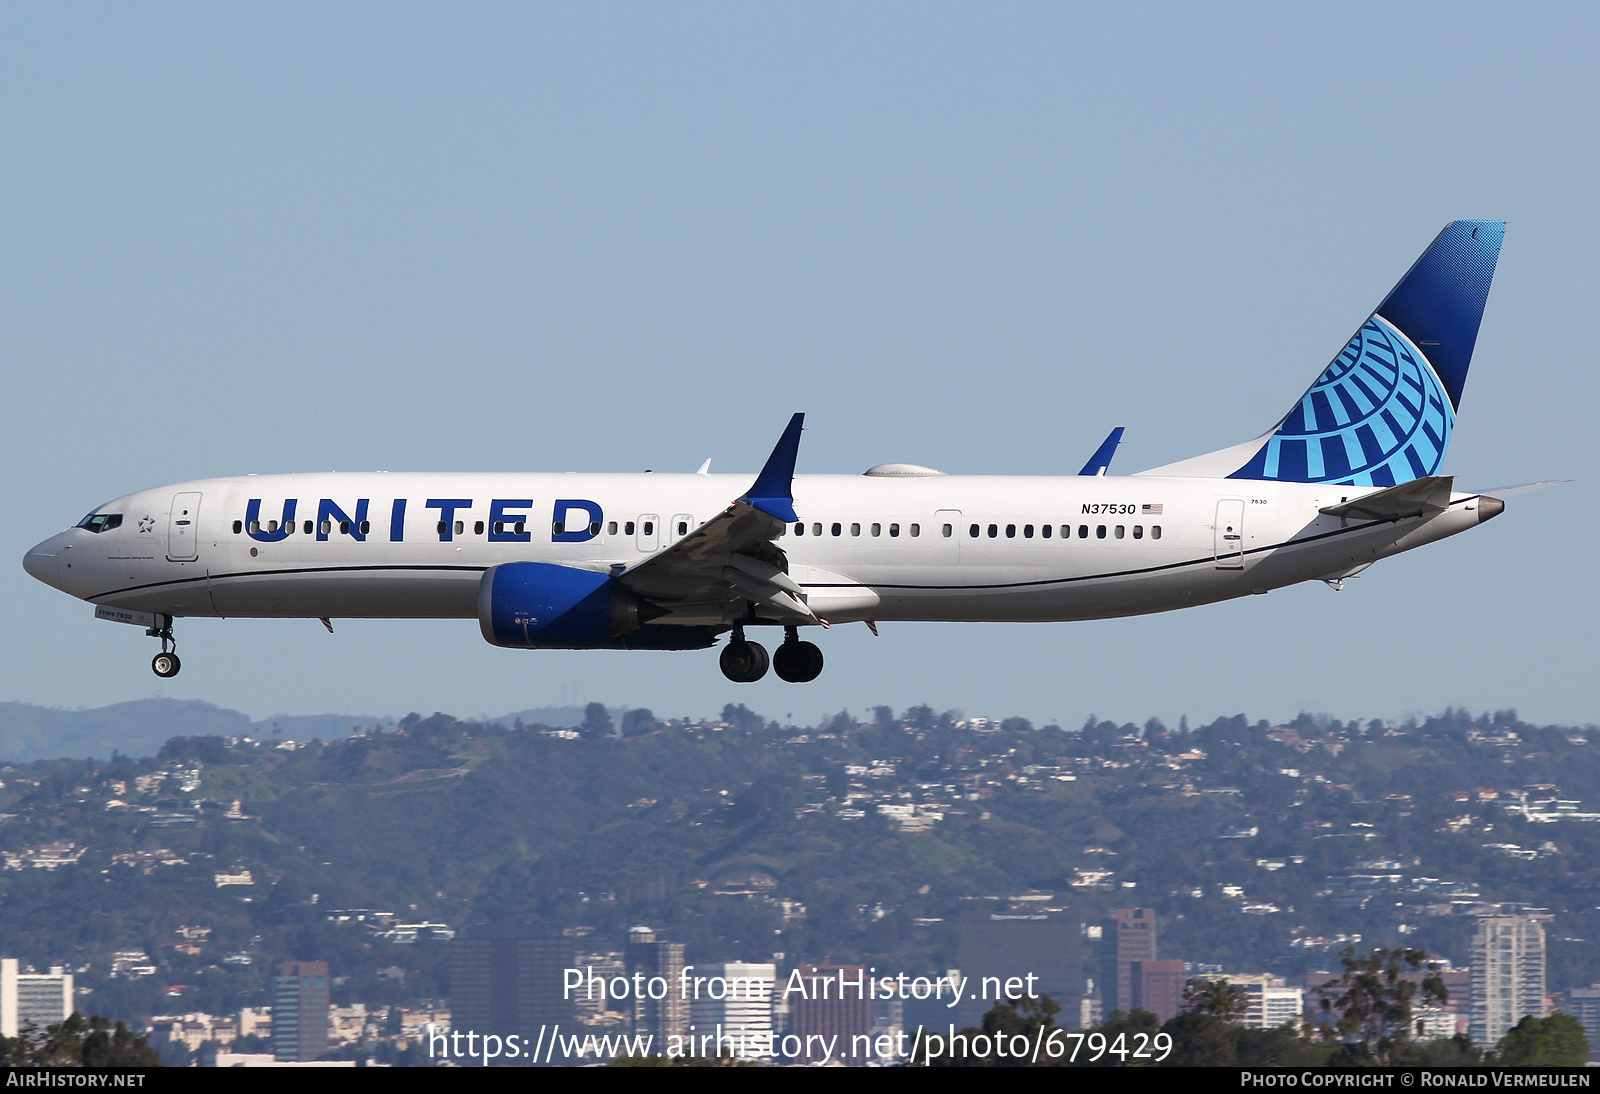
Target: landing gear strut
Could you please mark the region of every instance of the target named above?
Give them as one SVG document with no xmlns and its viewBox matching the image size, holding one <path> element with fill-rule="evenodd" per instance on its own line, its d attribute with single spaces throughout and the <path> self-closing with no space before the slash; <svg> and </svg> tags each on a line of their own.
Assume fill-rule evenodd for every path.
<svg viewBox="0 0 1600 1094">
<path fill-rule="evenodd" d="M 785 640 L 772 655 L 772 667 L 779 677 L 787 682 L 802 683 L 815 680 L 822 670 L 824 661 L 822 652 L 816 645 L 798 638 L 797 627 L 785 627 Z"/>
<path fill-rule="evenodd" d="M 745 640 L 743 627 L 735 627 L 730 643 L 722 650 L 719 660 L 721 671 L 730 681 L 744 683 L 759 681 L 766 673 L 769 666 L 769 656 L 765 648 L 758 643 Z"/>
<path fill-rule="evenodd" d="M 157 676 L 163 678 L 174 678 L 180 671 L 181 663 L 175 651 L 176 644 L 172 628 L 172 616 L 156 615 L 157 625 L 147 630 L 147 635 L 161 639 L 161 652 L 152 659 L 152 669 Z"/>
</svg>

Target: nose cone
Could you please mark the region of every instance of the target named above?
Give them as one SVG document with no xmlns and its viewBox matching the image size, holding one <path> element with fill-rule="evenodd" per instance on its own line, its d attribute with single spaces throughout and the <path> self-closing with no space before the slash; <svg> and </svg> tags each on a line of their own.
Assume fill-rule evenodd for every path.
<svg viewBox="0 0 1600 1094">
<path fill-rule="evenodd" d="M 23 561 L 23 568 L 28 574 L 46 584 L 57 587 L 59 570 L 59 537 L 54 537 L 34 547 L 25 554 Z"/>
</svg>

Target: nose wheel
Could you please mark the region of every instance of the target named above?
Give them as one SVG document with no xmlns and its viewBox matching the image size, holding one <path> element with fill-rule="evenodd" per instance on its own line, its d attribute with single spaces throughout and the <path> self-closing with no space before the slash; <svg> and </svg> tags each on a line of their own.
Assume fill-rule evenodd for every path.
<svg viewBox="0 0 1600 1094">
<path fill-rule="evenodd" d="M 788 682 L 800 683 L 809 682 L 817 678 L 822 670 L 824 662 L 822 651 L 815 644 L 798 639 L 796 627 L 786 628 L 786 638 L 772 656 L 772 667 L 780 678 Z"/>
<path fill-rule="evenodd" d="M 152 670 L 159 678 L 174 678 L 181 670 L 181 662 L 175 651 L 176 645 L 171 623 L 171 616 L 157 615 L 156 619 L 158 625 L 147 630 L 147 636 L 160 638 L 162 650 L 152 660 Z"/>
</svg>

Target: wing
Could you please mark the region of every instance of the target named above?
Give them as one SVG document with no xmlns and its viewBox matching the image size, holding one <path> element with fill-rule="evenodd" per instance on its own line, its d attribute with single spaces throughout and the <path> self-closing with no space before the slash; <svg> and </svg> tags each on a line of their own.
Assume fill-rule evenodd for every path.
<svg viewBox="0 0 1600 1094">
<path fill-rule="evenodd" d="M 787 557 L 775 542 L 797 517 L 793 509 L 792 482 L 804 415 L 796 413 L 749 491 L 718 515 L 659 552 L 616 575 L 616 581 L 654 605 L 662 614 L 651 617 L 662 622 L 723 622 L 742 619 L 747 613 L 738 602 L 747 601 L 761 618 L 792 624 L 820 622 L 806 605 L 800 586 L 787 575 Z"/>
</svg>

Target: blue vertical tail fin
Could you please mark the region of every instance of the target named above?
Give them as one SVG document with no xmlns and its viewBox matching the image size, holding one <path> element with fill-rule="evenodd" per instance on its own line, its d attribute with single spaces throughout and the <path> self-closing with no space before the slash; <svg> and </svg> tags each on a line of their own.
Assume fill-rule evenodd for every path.
<svg viewBox="0 0 1600 1094">
<path fill-rule="evenodd" d="M 1268 433 L 1246 444 L 1144 473 L 1190 475 L 1385 487 L 1435 474 L 1443 463 L 1467 376 L 1505 227 L 1500 221 L 1454 221 L 1443 230 L 1288 414 Z"/>
</svg>

